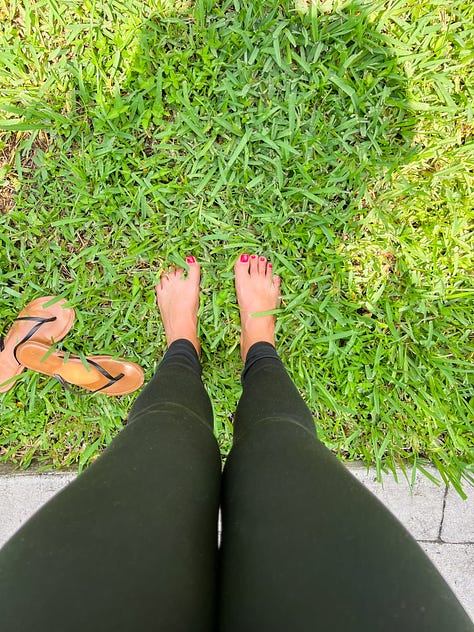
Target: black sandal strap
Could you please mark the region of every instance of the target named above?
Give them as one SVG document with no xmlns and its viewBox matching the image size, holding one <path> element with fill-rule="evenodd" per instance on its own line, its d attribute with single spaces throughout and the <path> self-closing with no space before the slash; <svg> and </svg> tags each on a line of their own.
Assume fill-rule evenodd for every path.
<svg viewBox="0 0 474 632">
<path fill-rule="evenodd" d="M 34 317 L 18 317 L 15 321 L 32 321 L 37 323 L 29 332 L 15 347 L 13 353 L 15 360 L 19 363 L 16 353 L 19 346 L 33 337 L 38 330 L 43 324 L 57 320 L 56 316 L 48 318 Z M 0 349 L 3 350 L 4 346 Z M 3 340 L 2 343 L 4 345 Z"/>
<path fill-rule="evenodd" d="M 124 377 L 125 377 L 125 373 L 121 373 L 117 376 L 111 378 L 108 383 L 92 392 L 92 393 L 96 393 L 106 389 L 114 384 Z"/>
<path fill-rule="evenodd" d="M 78 396 L 85 396 L 96 393 L 107 388 L 118 381 L 123 378 L 125 374 L 119 374 L 117 377 L 110 381 L 102 387 L 93 391 L 84 392 L 73 389 L 61 376 L 55 374 L 53 377 L 57 379 L 60 383 L 64 389 Z"/>
<path fill-rule="evenodd" d="M 105 369 L 97 363 L 91 359 L 87 359 L 87 363 L 92 365 L 93 366 L 105 377 L 110 380 L 114 380 L 117 381 L 117 379 L 113 376 Z"/>
</svg>

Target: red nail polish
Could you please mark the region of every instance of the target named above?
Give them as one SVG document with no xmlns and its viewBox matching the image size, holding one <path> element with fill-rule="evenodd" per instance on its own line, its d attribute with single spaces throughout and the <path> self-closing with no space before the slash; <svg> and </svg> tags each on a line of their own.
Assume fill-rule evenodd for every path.
<svg viewBox="0 0 474 632">
<path fill-rule="evenodd" d="M 195 260 L 194 256 L 188 256 L 186 259 L 186 263 L 191 264 L 196 263 L 196 258 Z"/>
<path fill-rule="evenodd" d="M 249 257 L 248 254 L 242 254 L 240 258 L 240 261 L 244 263 L 247 262 L 248 262 Z"/>
<path fill-rule="evenodd" d="M 272 267 L 272 263 L 268 263 L 268 267 L 272 268 L 270 267 Z"/>
<path fill-rule="evenodd" d="M 254 259 L 256 258 L 256 255 L 251 255 L 251 258 Z"/>
<path fill-rule="evenodd" d="M 263 261 L 261 262 L 265 261 L 265 257 L 260 257 L 260 261 Z"/>
</svg>

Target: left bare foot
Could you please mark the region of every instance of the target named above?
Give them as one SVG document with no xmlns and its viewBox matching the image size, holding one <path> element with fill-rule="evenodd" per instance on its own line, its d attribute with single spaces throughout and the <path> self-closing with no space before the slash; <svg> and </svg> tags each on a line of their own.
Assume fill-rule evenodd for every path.
<svg viewBox="0 0 474 632">
<path fill-rule="evenodd" d="M 167 273 L 163 271 L 160 282 L 155 287 L 156 296 L 165 331 L 168 346 L 177 339 L 185 338 L 191 342 L 200 357 L 200 343 L 197 337 L 197 314 L 199 306 L 200 272 L 200 267 L 193 257 L 188 257 L 186 261 L 190 267 L 186 279 L 184 275 L 184 269 L 171 266 Z"/>
</svg>

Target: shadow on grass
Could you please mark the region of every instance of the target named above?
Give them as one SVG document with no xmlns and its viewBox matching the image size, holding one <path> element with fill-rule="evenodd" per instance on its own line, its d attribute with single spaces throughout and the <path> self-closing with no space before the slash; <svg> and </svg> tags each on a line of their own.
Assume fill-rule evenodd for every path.
<svg viewBox="0 0 474 632">
<path fill-rule="evenodd" d="M 232 2 L 211 4 L 207 12 L 201 8 L 198 21 L 157 17 L 144 22 L 131 74 L 121 87 L 119 107 L 124 110 L 116 129 L 144 126 L 149 136 L 142 147 L 155 173 L 159 170 L 157 185 L 150 194 L 157 210 L 187 209 L 190 203 L 236 227 L 268 248 L 286 238 L 305 237 L 307 247 L 312 235 L 298 233 L 298 224 L 331 242 L 353 213 L 360 212 L 365 199 L 375 195 L 382 176 L 386 176 L 413 154 L 412 142 L 415 123 L 406 94 L 406 78 L 387 40 L 374 23 L 381 11 L 354 2 L 332 14 L 298 15 L 291 4 L 263 7 L 257 3 L 242 4 L 236 11 Z"/>
</svg>

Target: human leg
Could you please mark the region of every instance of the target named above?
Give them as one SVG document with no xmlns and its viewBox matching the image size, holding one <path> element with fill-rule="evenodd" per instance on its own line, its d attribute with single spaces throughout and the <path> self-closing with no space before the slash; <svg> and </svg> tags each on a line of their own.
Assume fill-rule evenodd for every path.
<svg viewBox="0 0 474 632">
<path fill-rule="evenodd" d="M 234 429 L 234 444 L 224 470 L 221 500 L 223 527 L 220 557 L 220 623 L 222 632 L 247 631 L 361 631 L 472 631 L 472 625 L 453 593 L 415 541 L 385 507 L 353 477 L 317 438 L 312 416 L 287 373 L 272 344 L 268 341 L 252 344 L 243 355 L 246 362 L 242 377 L 243 391 L 236 415 Z M 242 289 L 247 279 L 242 276 L 239 281 Z"/>
<path fill-rule="evenodd" d="M 3 627 L 10 632 L 70 630 L 133 631 L 137 630 L 208 631 L 213 629 L 215 612 L 215 573 L 217 550 L 216 541 L 220 475 L 219 450 L 213 434 L 212 408 L 201 381 L 200 363 L 194 342 L 180 337 L 173 339 L 154 377 L 139 396 L 131 410 L 127 426 L 114 440 L 101 457 L 30 519 L 0 552 L 0 609 Z M 162 292 L 160 310 L 165 308 L 166 294 Z"/>
</svg>

